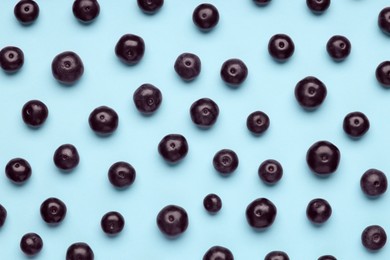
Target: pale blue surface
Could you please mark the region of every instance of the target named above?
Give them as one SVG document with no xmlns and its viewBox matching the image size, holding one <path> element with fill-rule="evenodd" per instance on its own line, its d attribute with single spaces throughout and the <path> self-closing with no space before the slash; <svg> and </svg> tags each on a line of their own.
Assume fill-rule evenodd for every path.
<svg viewBox="0 0 390 260">
<path fill-rule="evenodd" d="M 19 248 L 20 237 L 27 232 L 38 232 L 44 240 L 44 249 L 35 259 L 64 259 L 67 246 L 76 241 L 85 241 L 93 248 L 97 260 L 125 259 L 150 260 L 200 259 L 208 248 L 214 245 L 222 245 L 230 248 L 238 260 L 262 259 L 271 250 L 285 250 L 292 260 L 313 260 L 324 254 L 332 254 L 342 260 L 390 259 L 390 244 L 377 253 L 367 252 L 360 243 L 361 232 L 367 225 L 380 224 L 390 233 L 389 193 L 376 200 L 370 200 L 363 196 L 359 186 L 360 177 L 368 168 L 378 168 L 389 174 L 390 112 L 390 92 L 379 86 L 373 73 L 380 62 L 390 59 L 390 38 L 381 33 L 377 26 L 377 15 L 389 2 L 385 0 L 355 0 L 333 1 L 328 11 L 322 16 L 312 15 L 303 0 L 274 0 L 265 8 L 257 7 L 249 0 L 209 1 L 219 8 L 220 21 L 215 30 L 206 34 L 199 32 L 192 22 L 192 11 L 202 1 L 188 0 L 167 0 L 160 12 L 152 16 L 145 15 L 138 8 L 135 0 L 100 0 L 101 14 L 93 24 L 83 26 L 73 17 L 70 0 L 38 1 L 41 12 L 36 23 L 28 27 L 21 26 L 12 15 L 16 1 L 2 0 L 0 6 L 0 48 L 11 44 L 19 47 L 25 52 L 25 64 L 21 71 L 13 76 L 0 72 L 0 110 L 1 116 L 0 169 L 13 157 L 23 157 L 29 161 L 33 169 L 32 178 L 22 188 L 11 184 L 3 173 L 0 179 L 0 202 L 9 210 L 5 226 L 0 231 L 0 259 L 26 259 Z M 309 171 L 305 161 L 306 152 L 311 143 L 324 139 L 335 143 L 342 152 L 339 170 L 329 179 L 319 179 Z M 76 51 L 85 64 L 85 74 L 79 83 L 72 87 L 61 86 L 52 78 L 50 66 L 53 57 L 64 50 Z M 328 86 L 328 95 L 322 107 L 315 112 L 307 113 L 298 106 L 293 94 L 296 82 L 309 75 L 317 76 Z M 168 204 L 177 204 L 188 210 L 190 225 L 185 234 L 177 240 L 167 240 L 158 230 L 155 221 L 158 211 Z M 275 223 L 269 230 L 259 233 L 250 229 L 244 215 L 246 206 L 257 197 L 267 197 L 277 205 L 278 213 Z M 132 67 L 124 66 L 114 55 L 114 45 L 124 33 L 139 34 L 146 41 L 146 53 L 141 63 Z M 88 114 L 99 105 L 108 105 L 118 111 L 120 122 L 117 132 L 108 138 L 100 138 L 93 134 L 87 123 Z M 157 144 L 167 133 L 181 133 L 188 139 L 190 150 L 184 161 L 173 167 L 168 166 L 157 154 Z M 220 116 L 213 129 L 202 131 L 195 127 L 188 116 L 190 104 L 201 97 L 210 97 L 220 106 Z M 150 117 L 143 117 L 136 111 L 132 99 L 133 91 L 143 83 L 153 83 L 163 92 L 163 103 L 158 112 Z M 218 73 L 224 60 L 234 57 L 241 58 L 249 68 L 248 80 L 238 89 L 232 90 L 223 83 Z M 183 52 L 194 52 L 202 59 L 202 72 L 197 81 L 187 84 L 180 80 L 173 70 L 174 59 Z M 137 179 L 129 190 L 117 191 L 108 182 L 107 171 L 111 164 L 121 160 L 128 161 L 137 169 Z M 276 33 L 288 33 L 295 42 L 296 50 L 292 60 L 279 65 L 268 56 L 267 47 L 269 38 Z M 22 123 L 20 111 L 24 103 L 31 99 L 41 99 L 50 110 L 48 121 L 41 129 L 31 130 Z M 59 173 L 52 161 L 54 150 L 63 143 L 73 143 L 78 149 L 82 160 L 76 171 L 69 174 Z M 57 227 L 48 227 L 39 216 L 40 203 L 51 195 L 61 199 L 68 205 L 68 213 L 63 223 Z M 353 141 L 344 134 L 341 125 L 345 114 L 358 110 L 364 112 L 371 121 L 371 129 L 361 140 Z M 236 150 L 241 161 L 238 169 L 230 178 L 221 178 L 213 169 L 211 161 L 214 153 L 223 148 Z M 305 216 L 306 204 L 315 197 L 327 198 L 333 208 L 332 218 L 323 227 L 313 227 Z M 335 64 L 324 51 L 327 40 L 336 33 L 347 36 L 352 44 L 352 52 L 347 61 Z M 257 177 L 257 168 L 262 161 L 271 158 L 279 160 L 284 168 L 284 178 L 274 187 L 265 186 Z M 126 220 L 125 229 L 117 238 L 106 237 L 100 228 L 100 218 L 111 209 L 121 212 Z M 271 118 L 271 126 L 265 135 L 255 138 L 245 127 L 246 116 L 256 110 L 263 110 Z M 219 194 L 223 201 L 223 209 L 215 216 L 208 215 L 202 207 L 203 196 L 211 192 Z"/>
</svg>

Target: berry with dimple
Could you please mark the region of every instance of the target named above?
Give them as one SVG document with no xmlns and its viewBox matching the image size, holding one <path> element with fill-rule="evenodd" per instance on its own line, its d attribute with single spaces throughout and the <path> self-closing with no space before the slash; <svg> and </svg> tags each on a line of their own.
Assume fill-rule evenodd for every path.
<svg viewBox="0 0 390 260">
<path fill-rule="evenodd" d="M 217 104 L 212 100 L 208 98 L 201 98 L 193 103 L 190 108 L 190 115 L 193 122 L 193 123 L 202 128 L 209 128 L 213 125 L 215 124 L 219 115 L 219 108 Z"/>
<path fill-rule="evenodd" d="M 375 169 L 369 169 L 361 176 L 360 183 L 361 188 L 364 194 L 365 194 L 370 197 L 377 197 L 385 193 L 387 189 L 388 185 L 388 183 L 386 175 L 382 171 Z"/>
<path fill-rule="evenodd" d="M 330 205 L 327 201 L 323 199 L 317 198 L 318 199 L 314 199 L 309 202 L 306 210 L 306 214 L 308 218 L 312 223 L 317 224 L 321 224 L 327 221 L 330 217 L 332 213 L 332 209 Z"/>
<path fill-rule="evenodd" d="M 375 72 L 377 81 L 385 88 L 390 88 L 390 61 L 384 61 L 378 65 Z"/>
<path fill-rule="evenodd" d="M 390 36 L 390 7 L 386 7 L 382 9 L 378 16 L 378 25 L 382 32 Z"/>
<path fill-rule="evenodd" d="M 272 58 L 279 62 L 283 62 L 288 60 L 293 54 L 295 51 L 295 46 L 292 39 L 287 35 L 285 34 L 276 34 L 270 38 L 268 45 L 268 51 Z"/>
<path fill-rule="evenodd" d="M 329 55 L 333 60 L 338 62 L 342 61 L 347 58 L 350 54 L 351 50 L 351 44 L 349 40 L 344 36 L 339 35 L 335 35 L 328 40 L 326 47 L 327 51 Z"/>
<path fill-rule="evenodd" d="M 108 175 L 109 180 L 112 185 L 117 188 L 124 188 L 128 187 L 134 183 L 136 176 L 136 171 L 133 166 L 126 162 L 124 162 L 120 161 L 115 163 L 109 168 Z"/>
<path fill-rule="evenodd" d="M 36 255 L 42 250 L 43 246 L 43 241 L 41 237 L 38 234 L 34 233 L 27 233 L 21 238 L 20 243 L 20 247 L 23 252 L 27 255 L 30 256 L 34 256 Z"/>
<path fill-rule="evenodd" d="M 170 134 L 163 137 L 163 138 L 158 145 L 158 150 L 159 154 L 163 157 L 164 160 L 170 163 L 176 163 L 182 160 L 187 155 L 189 148 L 188 149 L 188 144 L 186 139 L 183 135 L 177 134 Z"/>
<path fill-rule="evenodd" d="M 115 47 L 115 52 L 117 57 L 124 63 L 128 65 L 134 65 L 140 62 L 144 55 L 145 49 L 145 44 L 144 40 L 140 36 L 132 34 L 124 34 L 118 41 Z"/>
<path fill-rule="evenodd" d="M 341 155 L 339 149 L 335 145 L 330 142 L 326 141 L 318 141 L 311 146 L 308 150 L 306 156 L 306 160 L 309 167 L 313 172 L 320 176 L 326 176 L 336 171 L 338 167 L 340 160 Z"/>
<path fill-rule="evenodd" d="M 64 144 L 57 148 L 54 154 L 53 159 L 54 163 L 56 167 L 64 171 L 69 171 L 75 168 L 79 164 L 80 158 L 77 150 L 75 146 L 71 144 Z"/>
<path fill-rule="evenodd" d="M 272 159 L 268 159 L 261 163 L 258 170 L 258 174 L 261 180 L 267 184 L 274 184 L 276 183 L 282 178 L 283 174 L 283 169 L 281 164 L 277 161 Z"/>
<path fill-rule="evenodd" d="M 329 7 L 331 2 L 331 0 L 306 0 L 306 3 L 308 7 L 313 13 L 317 14 L 321 14 L 325 12 Z"/>
<path fill-rule="evenodd" d="M 174 68 L 179 77 L 185 81 L 189 81 L 193 80 L 198 77 L 201 71 L 201 62 L 200 58 L 196 55 L 192 53 L 181 53 L 177 58 L 174 65 Z"/>
<path fill-rule="evenodd" d="M 107 213 L 102 217 L 101 222 L 101 227 L 104 232 L 108 235 L 116 235 L 122 231 L 125 225 L 125 221 L 123 216 L 118 212 L 114 211 L 112 211 Z"/>
<path fill-rule="evenodd" d="M 288 255 L 286 255 L 288 254 L 282 251 L 272 251 L 270 252 L 265 256 L 264 260 L 288 260 L 290 259 Z"/>
<path fill-rule="evenodd" d="M 203 257 L 203 260 L 234 260 L 234 257 L 232 253 L 228 248 L 221 246 L 214 246 L 208 249 Z"/>
<path fill-rule="evenodd" d="M 22 184 L 26 182 L 31 176 L 32 174 L 32 170 L 30 164 L 25 159 L 21 158 L 14 158 L 8 162 L 5 168 L 5 171 L 6 175 L 13 183 L 18 184 Z"/>
<path fill-rule="evenodd" d="M 94 255 L 93 251 L 89 245 L 83 242 L 78 242 L 69 246 L 66 253 L 66 260 L 92 260 L 94 259 Z"/>
<path fill-rule="evenodd" d="M 222 206 L 222 201 L 220 197 L 217 195 L 212 193 L 205 196 L 205 197 L 203 201 L 204 208 L 210 213 L 216 213 L 221 210 Z"/>
<path fill-rule="evenodd" d="M 40 211 L 40 213 L 42 218 L 46 223 L 54 225 L 61 223 L 64 219 L 66 215 L 67 211 L 67 208 L 64 202 L 57 198 L 52 197 L 47 199 L 41 204 Z"/>
<path fill-rule="evenodd" d="M 248 69 L 244 62 L 243 61 L 239 59 L 234 58 L 228 60 L 223 63 L 220 72 L 221 77 L 224 82 L 228 85 L 232 87 L 237 87 L 243 83 L 246 79 L 248 75 Z"/>
<path fill-rule="evenodd" d="M 368 119 L 366 115 L 361 112 L 352 112 L 348 114 L 344 117 L 343 124 L 343 128 L 346 134 L 353 138 L 357 138 L 361 137 L 369 130 L 370 126 L 369 120 Z"/>
<path fill-rule="evenodd" d="M 74 84 L 81 78 L 84 73 L 84 66 L 82 61 L 79 55 L 74 52 L 70 51 L 66 51 L 57 55 L 53 60 L 51 66 L 53 75 L 56 80 L 61 83 L 65 85 L 70 85 Z"/>
<path fill-rule="evenodd" d="M 144 84 L 135 90 L 135 91 L 133 95 L 133 99 L 136 109 L 140 112 L 146 115 L 149 115 L 155 112 L 160 106 L 162 102 L 162 94 L 160 90 L 158 88 L 151 84 Z"/>
<path fill-rule="evenodd" d="M 22 118 L 25 124 L 33 128 L 37 128 L 44 124 L 49 114 L 47 106 L 42 102 L 38 100 L 31 100 L 24 104 L 21 112 L 22 116 Z"/>
<path fill-rule="evenodd" d="M 259 135 L 263 133 L 269 128 L 270 124 L 270 120 L 267 114 L 261 111 L 257 111 L 253 112 L 248 116 L 246 121 L 246 125 L 249 131 L 255 135 Z"/>
<path fill-rule="evenodd" d="M 21 24 L 26 25 L 32 24 L 38 17 L 39 15 L 39 7 L 37 3 L 35 1 L 31 0 L 21 0 L 15 5 L 14 10 L 14 14 L 16 18 Z"/>
<path fill-rule="evenodd" d="M 319 107 L 324 101 L 327 95 L 327 89 L 324 83 L 317 78 L 316 77 L 308 76 L 298 82 L 296 85 L 294 93 L 297 101 L 302 108 L 309 110 L 313 110 Z"/>
<path fill-rule="evenodd" d="M 224 176 L 227 176 L 234 172 L 237 168 L 239 164 L 239 160 L 237 155 L 233 150 L 227 149 L 222 149 L 215 154 L 213 158 L 213 165 L 215 169 L 216 170 Z"/>
<path fill-rule="evenodd" d="M 100 6 L 97 0 L 75 0 L 73 4 L 72 9 L 74 15 L 80 22 L 85 23 L 89 23 L 96 19 L 100 12 Z"/>
<path fill-rule="evenodd" d="M 264 229 L 269 227 L 273 224 L 277 214 L 277 209 L 275 205 L 269 200 L 265 198 L 260 198 L 253 201 L 247 206 L 246 211 L 246 217 L 248 224 L 252 227 L 256 229 Z"/>
<path fill-rule="evenodd" d="M 0 229 L 3 226 L 6 220 L 7 216 L 7 211 L 4 206 L 0 204 Z"/>
<path fill-rule="evenodd" d="M 3 70 L 7 73 L 14 73 L 20 70 L 22 67 L 24 63 L 24 55 L 23 51 L 19 48 L 14 46 L 8 46 L 1 49 L 0 54 L 0 65 Z"/>
<path fill-rule="evenodd" d="M 164 0 L 137 0 L 138 7 L 145 13 L 148 14 L 153 14 L 160 10 L 164 3 Z"/>
<path fill-rule="evenodd" d="M 215 6 L 211 4 L 205 3 L 206 4 L 201 4 L 199 5 L 194 9 L 192 18 L 195 25 L 201 30 L 206 32 L 211 30 L 212 29 L 218 24 L 219 20 L 219 14 L 218 10 Z"/>
<path fill-rule="evenodd" d="M 101 106 L 96 108 L 91 112 L 88 120 L 90 128 L 97 134 L 99 135 L 106 136 L 112 134 L 117 128 L 119 123 L 119 119 L 118 115 L 115 110 L 109 107 L 105 106 Z"/>
<path fill-rule="evenodd" d="M 387 235 L 385 231 L 381 226 L 377 225 L 373 225 L 366 227 L 363 231 L 361 237 L 361 239 L 363 246 L 369 250 L 376 251 L 384 247 L 386 243 L 387 239 Z"/>
<path fill-rule="evenodd" d="M 188 227 L 189 223 L 188 215 L 184 208 L 176 205 L 169 205 L 161 209 L 156 218 L 157 225 L 161 232 L 165 235 L 169 237 L 176 237 L 185 232 Z"/>
</svg>

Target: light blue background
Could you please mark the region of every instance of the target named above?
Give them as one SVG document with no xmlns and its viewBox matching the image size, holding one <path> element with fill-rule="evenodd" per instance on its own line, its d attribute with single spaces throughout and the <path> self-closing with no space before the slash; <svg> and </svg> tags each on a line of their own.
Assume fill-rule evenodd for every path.
<svg viewBox="0 0 390 260">
<path fill-rule="evenodd" d="M 258 7 L 249 0 L 210 0 L 220 11 L 220 23 L 211 33 L 200 33 L 192 22 L 192 10 L 202 2 L 197 0 L 166 0 L 160 12 L 152 16 L 145 15 L 138 8 L 135 0 L 100 0 L 101 14 L 95 22 L 86 26 L 77 22 L 72 13 L 70 0 L 38 1 L 41 13 L 35 24 L 25 28 L 17 22 L 13 14 L 14 0 L 0 2 L 0 46 L 16 45 L 25 52 L 25 63 L 21 71 L 13 76 L 0 73 L 0 166 L 2 170 L 10 159 L 21 156 L 29 161 L 33 170 L 32 178 L 23 186 L 14 186 L 3 174 L 0 179 L 0 202 L 9 210 L 5 226 L 0 231 L 0 259 L 26 259 L 19 248 L 20 237 L 27 232 L 37 232 L 44 239 L 44 249 L 35 259 L 64 259 L 69 244 L 79 241 L 87 242 L 93 248 L 96 259 L 164 259 L 200 259 L 212 245 L 222 245 L 231 249 L 236 259 L 262 259 L 271 250 L 285 250 L 293 260 L 312 260 L 324 254 L 333 254 L 340 260 L 363 259 L 390 259 L 390 245 L 375 253 L 366 252 L 360 241 L 361 232 L 367 225 L 380 224 L 390 233 L 389 194 L 375 200 L 369 200 L 360 191 L 359 180 L 364 171 L 373 167 L 389 173 L 390 131 L 390 92 L 377 84 L 374 72 L 379 63 L 390 58 L 390 38 L 381 33 L 377 25 L 377 14 L 390 2 L 383 0 L 352 0 L 334 1 L 322 17 L 311 14 L 303 0 L 282 1 L 276 0 L 264 8 Z M 308 169 L 305 160 L 307 148 L 317 140 L 329 140 L 338 146 L 342 156 L 338 171 L 328 179 L 318 179 Z M 85 64 L 85 73 L 80 82 L 70 88 L 60 85 L 52 78 L 50 64 L 55 55 L 66 50 L 77 51 Z M 328 86 L 328 97 L 317 111 L 309 113 L 299 108 L 293 93 L 296 82 L 309 75 L 316 76 Z M 176 204 L 186 208 L 190 219 L 189 229 L 178 240 L 167 240 L 158 230 L 155 219 L 159 210 L 169 204 Z M 250 202 L 258 197 L 267 197 L 276 204 L 279 211 L 274 225 L 265 232 L 254 232 L 245 221 L 245 209 Z M 132 67 L 124 66 L 114 55 L 114 45 L 124 33 L 133 33 L 145 38 L 146 52 L 142 62 Z M 158 155 L 157 144 L 168 133 L 180 133 L 187 137 L 190 148 L 188 155 L 178 166 L 168 166 Z M 108 138 L 97 137 L 88 126 L 87 119 L 90 112 L 100 105 L 110 106 L 118 112 L 120 119 L 118 131 Z M 163 102 L 158 112 L 150 117 L 142 117 L 135 108 L 132 99 L 133 91 L 143 83 L 153 83 L 163 92 Z M 212 129 L 203 131 L 195 127 L 189 116 L 189 106 L 200 97 L 210 97 L 220 106 L 220 117 Z M 219 77 L 221 63 L 230 58 L 241 58 L 249 67 L 249 75 L 245 83 L 236 90 L 227 87 Z M 180 80 L 173 70 L 174 59 L 183 52 L 195 52 L 202 60 L 202 72 L 197 80 L 188 84 Z M 111 164 L 121 160 L 128 161 L 137 169 L 137 177 L 133 186 L 123 191 L 116 191 L 108 182 L 107 171 Z M 267 47 L 269 38 L 276 33 L 285 33 L 291 36 L 296 46 L 295 54 L 286 64 L 278 64 L 269 57 Z M 21 108 L 29 99 L 40 99 L 49 107 L 49 117 L 42 129 L 32 130 L 25 126 L 20 115 Z M 78 148 L 82 162 L 74 172 L 66 174 L 57 171 L 52 160 L 54 150 L 63 143 L 72 143 Z M 48 227 L 39 216 L 40 203 L 52 196 L 60 198 L 67 204 L 68 213 L 63 223 L 57 227 Z M 350 140 L 342 131 L 342 119 L 351 111 L 363 111 L 370 119 L 371 127 L 366 136 L 357 141 Z M 240 161 L 239 169 L 230 178 L 222 178 L 213 169 L 211 161 L 214 154 L 223 147 L 237 151 Z M 326 198 L 333 207 L 333 215 L 325 225 L 315 228 L 306 218 L 305 212 L 308 201 L 318 197 Z M 344 63 L 334 63 L 328 56 L 325 49 L 326 41 L 335 34 L 345 35 L 352 42 L 352 53 Z M 274 187 L 265 186 L 257 177 L 257 169 L 261 162 L 271 158 L 280 161 L 284 169 L 283 179 Z M 111 209 L 124 214 L 126 225 L 119 237 L 109 238 L 100 229 L 100 218 Z M 255 110 L 262 110 L 270 116 L 271 126 L 264 136 L 254 138 L 245 127 L 246 117 Z M 208 215 L 203 208 L 202 201 L 205 195 L 213 191 L 223 199 L 223 209 L 215 216 Z"/>
</svg>

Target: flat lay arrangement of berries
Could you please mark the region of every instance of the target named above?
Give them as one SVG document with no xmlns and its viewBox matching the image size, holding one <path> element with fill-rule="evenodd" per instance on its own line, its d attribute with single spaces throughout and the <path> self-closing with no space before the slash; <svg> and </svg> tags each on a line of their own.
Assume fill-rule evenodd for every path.
<svg viewBox="0 0 390 260">
<path fill-rule="evenodd" d="M 0 180 L 0 259 L 61 259 L 72 260 L 119 259 L 204 260 L 263 259 L 268 260 L 315 259 L 390 259 L 390 247 L 386 244 L 390 226 L 388 186 L 390 134 L 390 3 L 386 1 L 276 0 L 219 1 L 109 0 L 15 0 L 2 2 L 0 10 L 0 97 L 1 115 L 0 162 L 4 174 Z"/>
</svg>

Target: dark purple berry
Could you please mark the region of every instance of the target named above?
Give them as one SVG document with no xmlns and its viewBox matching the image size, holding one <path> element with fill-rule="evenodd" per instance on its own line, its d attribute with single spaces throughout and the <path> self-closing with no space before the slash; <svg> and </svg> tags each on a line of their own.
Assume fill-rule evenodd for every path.
<svg viewBox="0 0 390 260">
<path fill-rule="evenodd" d="M 190 108 L 190 115 L 193 122 L 195 124 L 199 127 L 204 128 L 209 128 L 214 125 L 217 120 L 219 113 L 219 108 L 217 104 L 212 100 L 208 98 L 201 98 L 193 103 Z"/>
<path fill-rule="evenodd" d="M 306 0 L 307 5 L 310 10 L 314 13 L 317 14 L 321 14 L 326 11 L 329 7 L 331 2 L 331 0 Z"/>
<path fill-rule="evenodd" d="M 186 211 L 182 207 L 174 205 L 169 205 L 165 207 L 158 213 L 156 221 L 158 227 L 163 234 L 169 237 L 176 237 L 185 232 L 188 227 L 189 223 L 188 215 Z"/>
<path fill-rule="evenodd" d="M 136 171 L 133 167 L 133 166 L 126 162 L 116 162 L 109 168 L 108 175 L 109 180 L 111 184 L 117 188 L 124 188 L 128 187 L 134 183 L 136 176 Z"/>
<path fill-rule="evenodd" d="M 112 211 L 107 213 L 102 217 L 101 222 L 101 227 L 104 233 L 108 235 L 116 235 L 122 231 L 125 225 L 125 221 L 123 216 L 118 212 L 114 211 Z"/>
<path fill-rule="evenodd" d="M 155 112 L 160 106 L 162 102 L 162 94 L 160 90 L 158 88 L 151 84 L 144 84 L 135 90 L 135 91 L 133 95 L 133 100 L 136 107 L 138 111 L 146 115 L 149 115 Z"/>
<path fill-rule="evenodd" d="M 43 241 L 41 237 L 38 234 L 34 233 L 27 233 L 21 238 L 20 245 L 21 250 L 27 255 L 29 256 L 33 256 L 36 255 L 42 250 L 43 246 Z"/>
<path fill-rule="evenodd" d="M 213 165 L 215 169 L 216 170 L 224 176 L 227 176 L 234 172 L 237 168 L 239 164 L 239 160 L 237 154 L 233 151 L 229 149 L 222 149 L 215 154 L 213 158 Z"/>
<path fill-rule="evenodd" d="M 215 27 L 218 23 L 219 19 L 219 13 L 217 9 L 214 5 L 206 3 L 197 6 L 193 12 L 193 14 L 192 18 L 194 23 L 200 30 L 205 31 L 209 31 Z"/>
<path fill-rule="evenodd" d="M 67 51 L 59 54 L 53 59 L 51 67 L 52 69 L 52 73 L 55 79 L 62 84 L 67 85 L 71 85 L 76 83 L 82 76 L 84 72 L 84 66 L 82 61 L 78 54 L 71 51 Z"/>
<path fill-rule="evenodd" d="M 268 51 L 272 58 L 279 62 L 283 62 L 288 60 L 293 54 L 295 50 L 295 46 L 292 40 L 288 35 L 284 34 L 277 34 L 273 36 L 270 38 L 268 46 Z"/>
<path fill-rule="evenodd" d="M 90 128 L 97 134 L 102 136 L 106 136 L 111 134 L 116 130 L 118 126 L 119 120 L 118 114 L 112 108 L 105 106 L 100 106 L 95 109 L 90 113 L 88 121 L 89 123 Z"/>
<path fill-rule="evenodd" d="M 0 229 L 3 226 L 6 220 L 7 216 L 7 211 L 0 203 Z"/>
<path fill-rule="evenodd" d="M 288 255 L 285 252 L 281 251 L 273 251 L 269 252 L 265 257 L 264 260 L 288 260 L 290 259 Z"/>
<path fill-rule="evenodd" d="M 339 35 L 335 35 L 328 40 L 326 47 L 327 51 L 329 55 L 333 60 L 338 62 L 342 61 L 348 57 L 351 51 L 351 44 L 349 40 L 344 36 Z"/>
<path fill-rule="evenodd" d="M 164 0 L 137 0 L 138 7 L 145 13 L 148 14 L 153 14 L 157 12 L 163 5 L 164 4 Z"/>
<path fill-rule="evenodd" d="M 234 260 L 234 257 L 232 253 L 228 248 L 220 246 L 214 246 L 210 248 L 209 248 L 203 257 L 203 260 Z"/>
<path fill-rule="evenodd" d="M 189 149 L 187 141 L 185 137 L 179 134 L 169 134 L 164 137 L 160 142 L 158 146 L 158 150 L 159 154 L 163 157 L 164 160 L 170 163 L 176 163 L 183 159 L 187 154 Z"/>
<path fill-rule="evenodd" d="M 25 124 L 33 128 L 37 128 L 43 125 L 46 120 L 48 116 L 48 109 L 46 105 L 42 102 L 38 100 L 30 100 L 23 106 L 21 114 L 22 114 L 22 118 Z"/>
<path fill-rule="evenodd" d="M 270 124 L 270 120 L 267 114 L 261 111 L 256 111 L 252 113 L 247 117 L 247 119 L 246 124 L 249 131 L 255 135 L 259 135 L 263 133 L 269 128 Z"/>
<path fill-rule="evenodd" d="M 94 254 L 91 248 L 88 244 L 81 242 L 77 242 L 79 243 L 75 243 L 69 246 L 66 253 L 66 260 L 94 260 Z"/>
<path fill-rule="evenodd" d="M 3 70 L 7 73 L 14 73 L 20 70 L 22 67 L 24 63 L 24 54 L 22 50 L 20 48 L 12 46 L 8 46 L 3 48 L 0 52 L 0 65 Z"/>
<path fill-rule="evenodd" d="M 386 7 L 382 9 L 378 16 L 378 25 L 382 32 L 390 36 L 390 7 Z"/>
<path fill-rule="evenodd" d="M 246 217 L 248 224 L 252 227 L 256 229 L 263 229 L 267 228 L 272 225 L 276 217 L 277 213 L 277 209 L 275 205 L 269 200 L 265 198 L 260 198 L 253 201 L 247 206 L 246 211 Z"/>
<path fill-rule="evenodd" d="M 64 144 L 57 148 L 54 154 L 53 159 L 54 163 L 56 167 L 64 171 L 69 171 L 73 169 L 79 164 L 80 158 L 77 150 L 76 147 L 71 144 Z"/>
<path fill-rule="evenodd" d="M 318 260 L 338 260 L 333 256 L 329 255 L 326 255 L 319 257 Z"/>
<path fill-rule="evenodd" d="M 376 169 L 368 169 L 362 176 L 360 181 L 360 185 L 362 190 L 367 196 L 372 197 L 376 197 L 381 195 L 385 193 L 387 189 L 388 185 L 387 178 L 385 174 L 381 171 Z"/>
<path fill-rule="evenodd" d="M 361 112 L 351 112 L 345 116 L 343 123 L 343 128 L 346 134 L 353 138 L 357 138 L 361 137 L 369 130 L 370 124 L 368 119 L 366 115 Z"/>
<path fill-rule="evenodd" d="M 267 184 L 274 184 L 276 183 L 282 178 L 283 174 L 283 169 L 281 164 L 277 161 L 272 159 L 268 159 L 261 163 L 258 170 L 258 174 L 261 180 Z"/>
<path fill-rule="evenodd" d="M 5 169 L 6 176 L 14 183 L 17 184 L 22 184 L 26 182 L 31 176 L 32 174 L 32 170 L 30 164 L 24 159 L 20 158 L 16 158 L 9 161 L 6 166 Z"/>
<path fill-rule="evenodd" d="M 385 88 L 390 88 L 390 61 L 385 61 L 381 63 L 380 63 L 376 69 L 376 77 L 378 82 Z"/>
<path fill-rule="evenodd" d="M 203 202 L 204 208 L 210 213 L 216 213 L 221 210 L 222 206 L 222 201 L 220 197 L 218 195 L 214 194 L 209 194 L 204 198 Z"/>
<path fill-rule="evenodd" d="M 264 6 L 270 3 L 272 1 L 270 0 L 253 0 L 255 4 L 259 5 L 260 6 Z"/>
<path fill-rule="evenodd" d="M 340 159 L 340 152 L 338 148 L 333 144 L 327 141 L 318 141 L 311 146 L 307 151 L 306 160 L 309 167 L 313 172 L 321 176 L 326 176 L 336 171 L 338 167 Z"/>
<path fill-rule="evenodd" d="M 59 200 L 61 199 L 51 197 L 51 198 L 46 199 L 41 205 L 40 209 L 40 213 L 42 218 L 46 223 L 54 225 L 61 223 L 64 219 L 66 215 L 67 211 L 67 208 L 63 201 Z"/>
<path fill-rule="evenodd" d="M 363 246 L 369 250 L 376 251 L 384 247 L 386 243 L 387 239 L 387 236 L 385 231 L 381 226 L 377 225 L 373 225 L 366 227 L 362 233 L 361 238 Z"/>
<path fill-rule="evenodd" d="M 332 213 L 332 209 L 330 205 L 327 201 L 323 199 L 317 198 L 318 199 L 314 199 L 309 202 L 306 210 L 306 214 L 308 218 L 312 223 L 317 224 L 321 224 L 327 221 L 330 217 Z"/>
<path fill-rule="evenodd" d="M 327 94 L 327 90 L 325 84 L 321 81 L 315 77 L 310 76 L 301 80 L 296 84 L 295 91 L 295 95 L 296 99 L 301 107 L 308 110 L 313 110 L 317 108 L 322 104 L 325 99 Z"/>
<path fill-rule="evenodd" d="M 85 23 L 89 23 L 93 21 L 99 15 L 100 11 L 100 6 L 97 0 L 75 0 L 73 4 L 72 9 L 74 15 L 80 22 Z"/>
<path fill-rule="evenodd" d="M 248 69 L 244 62 L 242 60 L 233 58 L 235 59 L 230 59 L 224 62 L 222 65 L 220 72 L 221 77 L 224 82 L 228 85 L 232 87 L 237 87 L 243 83 L 246 79 L 248 74 Z"/>
<path fill-rule="evenodd" d="M 191 53 L 182 53 L 182 54 L 178 56 L 175 62 L 174 67 L 175 70 L 179 77 L 185 81 L 189 81 L 193 80 L 197 77 L 198 77 L 201 71 L 201 62 L 200 58 L 196 55 Z"/>
<path fill-rule="evenodd" d="M 26 25 L 32 24 L 38 17 L 39 15 L 39 7 L 37 3 L 35 1 L 31 0 L 21 0 L 15 5 L 14 10 L 14 14 L 16 18 L 21 24 Z"/>
<path fill-rule="evenodd" d="M 144 55 L 145 49 L 145 44 L 143 39 L 139 36 L 132 34 L 125 34 L 120 38 L 115 47 L 115 52 L 117 57 L 124 63 L 128 65 L 134 65 L 140 62 Z"/>
</svg>

